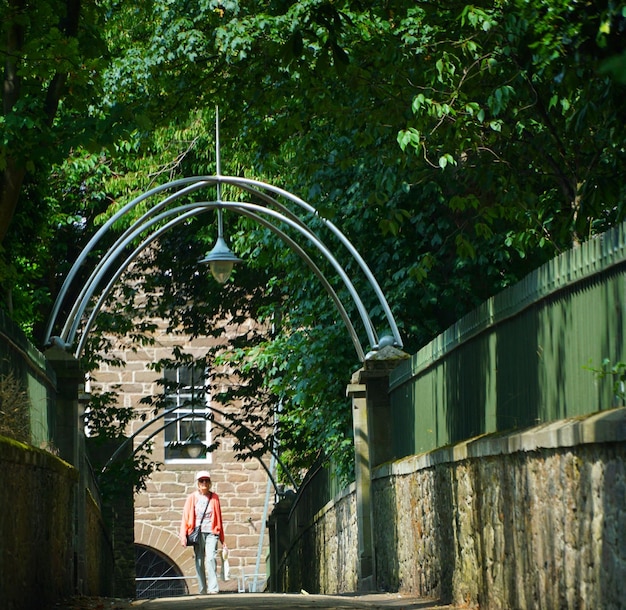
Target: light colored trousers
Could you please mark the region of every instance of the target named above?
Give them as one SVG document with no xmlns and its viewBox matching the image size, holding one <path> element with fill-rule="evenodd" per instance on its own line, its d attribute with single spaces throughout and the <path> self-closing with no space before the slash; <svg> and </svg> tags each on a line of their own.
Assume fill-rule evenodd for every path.
<svg viewBox="0 0 626 610">
<path fill-rule="evenodd" d="M 194 547 L 196 571 L 200 594 L 210 593 L 219 591 L 217 575 L 217 564 L 216 560 L 217 554 L 217 545 L 219 538 L 217 535 L 206 533 L 201 533 L 198 542 Z"/>
</svg>

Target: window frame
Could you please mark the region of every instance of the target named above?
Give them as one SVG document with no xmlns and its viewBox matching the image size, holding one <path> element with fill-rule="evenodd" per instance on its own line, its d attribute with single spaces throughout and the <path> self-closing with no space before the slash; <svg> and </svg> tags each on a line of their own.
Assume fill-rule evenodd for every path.
<svg viewBox="0 0 626 610">
<path fill-rule="evenodd" d="M 210 387 L 207 370 L 191 364 L 174 367 L 167 367 L 163 370 L 165 402 L 168 414 L 163 417 L 165 423 L 163 440 L 164 464 L 184 465 L 197 464 L 206 464 L 212 462 L 212 452 L 205 451 L 204 456 L 194 458 L 182 456 L 183 447 L 169 447 L 184 443 L 188 437 L 182 438 L 185 433 L 184 426 L 188 422 L 190 430 L 198 430 L 198 424 L 204 425 L 204 438 L 200 438 L 206 447 L 210 446 L 212 439 L 212 431 L 211 420 L 208 416 L 211 410 Z M 192 405 L 198 393 L 202 395 L 202 404 Z M 180 450 L 180 453 L 174 457 L 168 457 L 168 452 Z M 167 439 L 172 435 L 172 431 L 167 432 L 171 426 L 175 426 L 175 434 L 173 438 Z M 185 375 L 189 377 L 190 382 L 186 383 Z M 182 415 L 186 415 L 184 419 L 177 419 Z"/>
</svg>

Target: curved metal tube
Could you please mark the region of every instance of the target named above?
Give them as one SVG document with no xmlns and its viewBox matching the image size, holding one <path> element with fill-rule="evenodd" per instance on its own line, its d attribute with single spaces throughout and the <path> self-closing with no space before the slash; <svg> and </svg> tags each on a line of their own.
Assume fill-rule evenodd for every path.
<svg viewBox="0 0 626 610">
<path fill-rule="evenodd" d="M 77 271 L 95 245 L 112 225 L 131 209 L 143 201 L 159 193 L 176 188 L 181 189 L 167 197 L 143 215 L 139 222 L 144 220 L 182 196 L 212 185 L 229 184 L 255 195 L 262 200 L 283 210 L 292 222 L 304 227 L 307 225 L 275 199 L 267 195 L 267 191 L 274 193 L 287 199 L 317 218 L 336 236 L 357 262 L 375 293 L 384 312 L 397 345 L 402 347 L 402 341 L 395 320 L 384 295 L 371 271 L 356 249 L 340 230 L 330 221 L 320 216 L 315 208 L 301 199 L 282 189 L 259 181 L 236 177 L 216 176 L 201 176 L 181 179 L 154 188 L 129 202 L 105 223 L 89 242 L 73 266 L 64 283 L 55 302 L 45 336 L 45 342 L 49 341 L 57 317 L 70 285 L 76 275 Z M 309 234 L 322 243 L 307 226 Z M 377 339 L 372 342 L 372 347 L 376 347 Z M 130 228 L 120 239 L 124 240 Z"/>
<path fill-rule="evenodd" d="M 44 337 L 45 344 L 50 340 L 55 322 L 70 286 L 80 268 L 93 248 L 114 223 L 130 210 L 141 202 L 157 193 L 189 183 L 193 180 L 193 184 L 182 191 L 175 193 L 166 199 L 172 201 L 188 192 L 192 192 L 206 186 L 206 183 L 196 184 L 197 178 L 192 179 L 187 178 L 168 183 L 154 188 L 137 197 L 124 206 L 107 221 L 94 235 L 83 249 L 70 270 L 57 296 L 49 320 Z"/>
<path fill-rule="evenodd" d="M 321 281 L 337 307 L 354 343 L 359 358 L 362 362 L 365 357 L 363 349 L 353 325 L 338 296 L 323 274 L 302 248 L 282 231 L 258 215 L 253 209 L 270 215 L 294 227 L 315 243 L 315 236 L 309 234 L 306 228 L 284 217 L 278 212 L 253 204 L 222 202 L 188 204 L 165 212 L 156 217 L 146 226 L 140 227 L 133 231 L 114 250 L 110 250 L 111 255 L 107 260 L 114 260 L 129 242 L 152 225 L 159 222 L 168 216 L 180 213 L 180 215 L 161 227 L 142 242 L 120 266 L 103 291 L 96 305 L 92 310 L 75 353 L 77 358 L 81 355 L 89 331 L 106 298 L 121 275 L 138 254 L 163 233 L 192 216 L 212 209 L 218 206 L 232 208 L 241 213 L 253 218 L 286 240 L 305 261 Z M 321 244 L 316 244 L 318 248 L 333 265 L 351 294 L 359 311 L 371 344 L 374 346 L 376 341 L 372 323 L 359 296 L 346 273 L 329 251 Z M 79 322 L 100 280 L 109 269 L 106 263 L 87 281 L 81 302 L 74 308 L 73 323 L 69 333 L 61 337 L 69 344 L 73 343 Z"/>
<path fill-rule="evenodd" d="M 71 326 L 69 333 L 72 337 L 71 345 L 77 326 L 77 308 L 92 284 L 94 278 L 102 268 L 108 269 L 108 260 L 117 256 L 118 251 L 130 243 L 130 241 L 141 234 L 146 229 L 141 227 L 146 221 L 152 217 L 160 210 L 166 207 L 181 196 L 200 188 L 198 185 L 191 185 L 196 188 L 188 187 L 185 189 L 167 197 L 158 204 L 152 207 L 120 235 L 114 243 L 106 252 L 100 260 L 92 272 L 88 280 L 84 284 L 78 296 L 75 301 L 72 309 L 68 315 L 60 335 L 64 339 L 68 334 L 68 326 Z M 162 213 L 154 217 L 154 221 L 147 225 L 148 227 L 156 224 L 159 220 L 171 215 Z M 86 248 L 91 244 L 94 240 L 91 241 Z M 203 182 L 201 186 L 206 186 Z"/>
<path fill-rule="evenodd" d="M 108 261 L 117 257 L 119 252 L 144 231 L 163 219 L 174 214 L 167 212 L 153 216 L 175 199 L 171 196 L 151 208 L 129 227 L 116 241 L 100 260 L 83 286 L 66 320 L 60 336 L 67 344 L 72 344 L 83 313 L 89 299 L 94 290 L 93 285 L 98 283 L 109 267 Z M 270 201 L 283 212 L 287 218 L 302 228 L 305 233 L 313 236 L 323 245 L 321 241 L 302 221 L 283 205 L 262 193 L 256 192 L 258 196 L 266 201 Z M 376 331 L 368 315 L 368 324 L 372 330 L 373 337 L 368 334 L 371 346 L 375 348 L 378 341 Z M 360 360 L 363 361 L 362 348 L 359 343 L 357 351 Z M 213 207 L 221 208 L 223 202 L 219 199 L 213 203 Z M 175 195 L 177 197 L 187 193 L 189 189 Z M 345 310 L 341 305 L 340 312 L 343 318 Z M 172 210 L 181 210 L 185 206 L 181 206 Z M 333 297 L 335 303 L 339 302 L 337 298 Z M 292 247 L 295 242 L 291 240 Z M 204 205 L 203 201 L 198 205 Z M 202 186 L 207 184 L 203 181 Z M 349 323 L 349 328 L 353 325 Z"/>
<path fill-rule="evenodd" d="M 157 421 L 169 414 L 178 411 L 178 406 L 170 409 L 166 410 L 143 425 L 134 433 L 125 439 L 119 447 L 114 452 L 101 470 L 103 474 L 122 452 L 128 443 L 134 440 L 138 435 Z M 189 414 L 185 414 L 161 426 L 144 439 L 132 452 L 133 456 L 137 454 L 143 445 L 170 424 L 189 417 Z M 297 490 L 298 486 L 293 477 L 273 448 L 267 449 L 274 459 L 279 463 L 295 490 Z M 271 480 L 278 495 L 280 493 L 277 485 L 273 477 L 261 458 L 255 456 L 266 471 Z M 212 423 L 236 436 L 231 427 L 211 419 Z M 196 414 L 196 417 L 207 419 L 211 417 L 211 414 Z M 223 412 L 211 407 L 211 411 L 223 414 Z"/>
<path fill-rule="evenodd" d="M 331 230 L 353 257 L 363 272 L 374 291 L 384 312 L 390 327 L 396 345 L 401 348 L 403 344 L 395 319 L 384 294 L 371 270 L 365 261 L 353 245 L 341 231 L 329 220 L 319 215 L 315 208 L 300 198 L 282 189 L 255 180 L 240 178 L 235 178 L 235 183 L 245 190 L 244 185 L 253 185 L 270 190 L 288 199 L 312 214 Z M 248 192 L 255 192 L 260 195 L 258 191 L 251 190 Z"/>
</svg>

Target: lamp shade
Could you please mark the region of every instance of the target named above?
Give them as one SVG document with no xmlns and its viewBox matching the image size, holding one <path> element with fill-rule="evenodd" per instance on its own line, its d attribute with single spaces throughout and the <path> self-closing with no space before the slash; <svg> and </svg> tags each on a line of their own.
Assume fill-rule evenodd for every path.
<svg viewBox="0 0 626 610">
<path fill-rule="evenodd" d="M 223 237 L 218 236 L 214 247 L 204 258 L 199 261 L 201 263 L 209 263 L 210 269 L 213 276 L 219 283 L 225 283 L 231 274 L 234 264 L 241 261 L 228 247 Z"/>
<path fill-rule="evenodd" d="M 196 438 L 189 438 L 185 443 L 184 450 L 190 458 L 194 459 L 200 457 L 204 450 L 205 450 L 205 446 L 200 439 Z"/>
</svg>

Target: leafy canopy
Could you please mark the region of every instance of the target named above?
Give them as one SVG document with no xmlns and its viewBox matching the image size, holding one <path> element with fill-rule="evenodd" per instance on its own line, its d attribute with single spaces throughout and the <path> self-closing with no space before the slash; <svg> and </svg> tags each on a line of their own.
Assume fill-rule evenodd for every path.
<svg viewBox="0 0 626 610">
<path fill-rule="evenodd" d="M 46 293 L 55 292 L 57 274 L 44 269 L 52 254 L 63 266 L 97 223 L 149 186 L 186 175 L 215 173 L 212 108 L 221 107 L 222 173 L 249 176 L 275 184 L 303 197 L 344 230 L 371 267 L 401 325 L 407 351 L 413 352 L 472 308 L 550 258 L 624 219 L 625 104 L 624 95 L 626 12 L 623 2 L 570 0 L 466 2 L 267 1 L 263 2 L 139 0 L 133 4 L 109 1 L 80 14 L 86 27 L 72 44 L 83 55 L 76 88 L 55 114 L 58 130 L 87 117 L 95 127 L 91 132 L 79 121 L 74 140 L 57 137 L 62 147 L 39 150 L 53 171 L 35 175 L 29 191 L 33 206 L 44 211 L 37 232 L 42 260 L 29 271 L 26 249 L 10 255 L 14 293 L 33 295 L 46 308 Z M 234 249 L 248 261 L 221 293 L 208 284 L 200 295 L 194 263 L 215 237 L 214 220 L 201 218 L 163 240 L 143 262 L 100 327 L 113 324 L 124 334 L 135 289 L 160 296 L 146 301 L 141 316 L 171 315 L 172 326 L 191 334 L 214 332 L 204 322 L 211 315 L 255 316 L 262 322 L 259 332 L 215 356 L 215 366 L 228 362 L 245 381 L 237 391 L 250 405 L 271 405 L 281 421 L 279 436 L 300 467 L 323 449 L 345 465 L 350 438 L 350 414 L 343 391 L 348 372 L 357 366 L 345 333 L 325 293 L 317 288 L 303 262 L 260 226 L 229 214 L 226 227 Z M 16 219 L 16 240 L 24 237 L 32 209 L 27 204 Z M 338 256 L 365 295 L 366 288 L 348 257 Z M 36 309 L 19 308 L 36 336 Z M 36 131 L 14 104 L 15 113 L 31 137 Z M 42 11 L 41 32 L 57 19 Z M 375 299 L 366 297 L 373 316 L 382 319 Z M 104 339 L 94 339 L 93 355 L 107 348 Z M 98 42 L 88 49 L 80 44 L 88 33 Z M 135 328 L 137 341 L 151 329 Z M 65 227 L 56 242 L 53 227 Z"/>
</svg>

